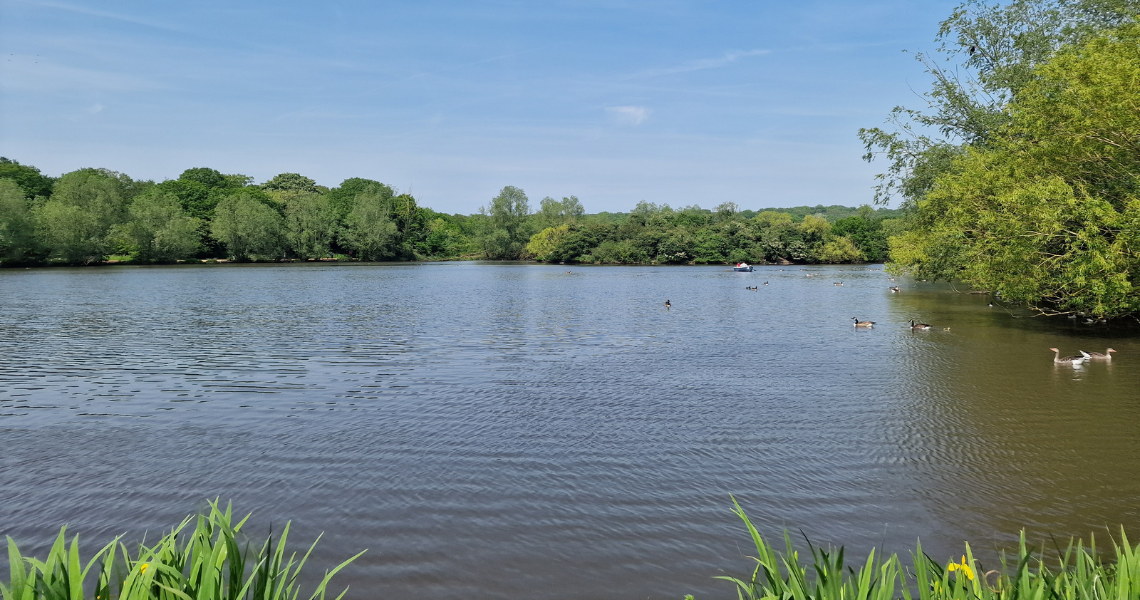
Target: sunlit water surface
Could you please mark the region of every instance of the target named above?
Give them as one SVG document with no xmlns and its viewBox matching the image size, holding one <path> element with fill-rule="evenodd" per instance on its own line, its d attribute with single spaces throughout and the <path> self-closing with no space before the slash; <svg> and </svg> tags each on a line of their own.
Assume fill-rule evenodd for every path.
<svg viewBox="0 0 1140 600">
<path fill-rule="evenodd" d="M 843 543 L 859 556 L 875 544 L 903 552 L 918 538 L 940 559 L 960 554 L 964 539 L 989 557 L 1015 540 L 1019 530 L 1065 537 L 1140 523 L 1140 340 L 1121 325 L 1085 326 L 1063 319 L 1018 318 L 980 296 L 904 279 L 893 283 L 880 267 L 765 267 L 744 275 L 716 267 L 583 267 L 446 263 L 381 266 L 326 265 L 0 270 L 0 534 L 12 535 L 26 551 L 42 552 L 64 522 L 93 550 L 116 533 L 153 536 L 216 497 L 231 500 L 263 532 L 293 518 L 295 540 L 310 540 L 323 530 L 314 573 L 366 547 L 369 551 L 338 578 L 354 598 L 625 598 L 736 597 L 730 586 L 711 577 L 750 571 L 748 536 L 730 510 L 733 494 L 766 534 L 801 528 L 815 543 Z M 1119 352 L 1113 364 L 1055 368 L 1048 348 L 1102 350 L 1111 345 Z M 911 318 L 935 324 L 933 331 L 910 332 Z M 851 317 L 877 321 L 874 330 L 855 330 Z"/>
</svg>

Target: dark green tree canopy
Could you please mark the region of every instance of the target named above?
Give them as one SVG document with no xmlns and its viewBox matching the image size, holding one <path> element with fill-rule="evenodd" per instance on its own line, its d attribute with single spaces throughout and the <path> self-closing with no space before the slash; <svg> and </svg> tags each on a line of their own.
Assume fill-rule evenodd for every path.
<svg viewBox="0 0 1140 600">
<path fill-rule="evenodd" d="M 198 183 L 208 188 L 229 187 L 226 176 L 214 169 L 201 167 L 186 170 L 177 178 L 181 181 L 190 181 Z"/>
<path fill-rule="evenodd" d="M 267 191 L 279 191 L 308 192 L 315 193 L 325 191 L 318 186 L 314 180 L 297 173 L 283 173 L 275 176 L 260 186 Z"/>
<path fill-rule="evenodd" d="M 18 162 L 4 157 L 0 157 L 0 178 L 12 179 L 23 190 L 26 197 L 30 199 L 39 196 L 47 197 L 51 194 L 55 179 L 42 175 L 38 168 L 28 165 L 22 165 Z"/>
</svg>

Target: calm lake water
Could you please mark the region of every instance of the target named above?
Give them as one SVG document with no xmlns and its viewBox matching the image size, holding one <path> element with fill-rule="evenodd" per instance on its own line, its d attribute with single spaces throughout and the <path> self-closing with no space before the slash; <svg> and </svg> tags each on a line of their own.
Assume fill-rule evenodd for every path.
<svg viewBox="0 0 1140 600">
<path fill-rule="evenodd" d="M 950 287 L 900 280 L 901 294 L 880 267 L 765 267 L 744 275 L 716 267 L 595 267 L 444 263 L 379 266 L 308 265 L 0 270 L 0 529 L 28 550 L 43 551 L 64 522 L 93 550 L 115 534 L 152 537 L 214 497 L 231 500 L 263 531 L 292 519 L 298 544 L 324 532 L 313 574 L 366 547 L 368 552 L 337 578 L 353 598 L 533 598 L 546 599 L 736 597 L 732 587 L 711 577 L 751 571 L 748 534 L 730 510 L 734 494 L 765 534 L 800 528 L 815 542 L 844 544 L 860 557 L 874 544 L 904 552 L 918 537 L 936 558 L 958 556 L 964 539 L 989 557 L 1015 540 L 1019 529 L 1066 538 L 1121 525 L 1140 536 L 1140 339 L 1135 328 L 1080 325 L 1064 319 L 1017 318 L 981 296 L 955 293 Z M 1051 345 L 1067 354 L 1115 347 L 1117 360 L 1080 369 L 1053 366 Z M 851 317 L 878 321 L 874 330 L 854 330 Z M 933 331 L 910 332 L 911 318 L 935 324 Z"/>
</svg>

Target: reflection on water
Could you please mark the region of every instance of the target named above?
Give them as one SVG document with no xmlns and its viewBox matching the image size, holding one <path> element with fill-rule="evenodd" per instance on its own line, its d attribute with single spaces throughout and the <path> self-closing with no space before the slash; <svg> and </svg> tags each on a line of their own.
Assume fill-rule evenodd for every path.
<svg viewBox="0 0 1140 600">
<path fill-rule="evenodd" d="M 529 597 L 552 598 L 726 596 L 732 591 L 711 576 L 748 569 L 747 537 L 728 510 L 733 493 L 763 529 L 801 528 L 816 541 L 904 549 L 918 536 L 935 556 L 956 556 L 965 538 L 985 552 L 1006 546 L 1021 527 L 1062 537 L 1140 521 L 1139 394 L 1135 330 L 1024 317 L 947 287 L 889 279 L 878 267 L 763 267 L 748 275 L 714 267 L 579 268 L 449 263 L 388 266 L 256 266 L 0 271 L 0 470 L 6 502 L 0 504 L 1 529 L 29 548 L 44 548 L 64 521 L 93 543 L 113 534 L 165 528 L 210 497 L 230 498 L 264 527 L 292 517 L 302 539 L 327 532 L 316 560 L 325 565 L 365 547 L 371 550 L 344 574 L 360 597 Z M 1102 351 L 1111 344 L 1117 360 L 1078 368 L 1054 366 L 1048 347 Z M 878 322 L 871 331 L 852 328 L 852 317 Z M 910 331 L 911 318 L 935 325 L 931 331 Z"/>
</svg>

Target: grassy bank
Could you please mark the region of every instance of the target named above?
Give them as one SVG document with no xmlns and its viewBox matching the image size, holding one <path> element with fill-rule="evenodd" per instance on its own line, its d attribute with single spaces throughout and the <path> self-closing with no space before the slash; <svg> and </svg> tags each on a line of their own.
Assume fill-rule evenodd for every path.
<svg viewBox="0 0 1140 600">
<path fill-rule="evenodd" d="M 8 538 L 9 579 L 7 584 L 0 583 L 0 596 L 5 600 L 81 600 L 85 598 L 133 600 L 153 599 L 160 600 L 295 600 L 302 597 L 298 577 L 316 543 L 299 559 L 295 552 L 286 554 L 286 544 L 290 527 L 288 522 L 275 541 L 271 534 L 256 552 L 240 543 L 242 528 L 249 516 L 235 522 L 229 505 L 223 511 L 215 501 L 207 513 L 188 517 L 153 545 L 140 544 L 133 549 L 117 538 L 98 551 L 84 563 L 81 559 L 77 535 L 68 546 L 64 526 L 44 561 L 22 555 L 12 539 Z M 361 552 L 327 572 L 308 598 L 324 600 L 331 578 Z"/>
<path fill-rule="evenodd" d="M 893 554 L 885 558 L 872 550 L 862 564 L 846 566 L 844 549 L 832 550 L 809 546 L 810 556 L 801 557 L 785 532 L 783 552 L 778 551 L 757 530 L 737 503 L 734 511 L 745 523 L 755 545 L 757 565 L 749 578 L 719 577 L 735 584 L 740 599 L 789 600 L 1077 600 L 1132 600 L 1140 598 L 1140 546 L 1131 547 L 1122 529 L 1119 541 L 1110 539 L 1112 552 L 1100 553 L 1093 537 L 1087 547 L 1081 539 L 1048 550 L 1034 548 L 1027 544 L 1023 531 L 1016 556 L 1003 556 L 997 568 L 987 569 L 974 557 L 967 543 L 961 559 L 944 565 L 924 554 L 920 543 L 907 561 Z"/>
</svg>

